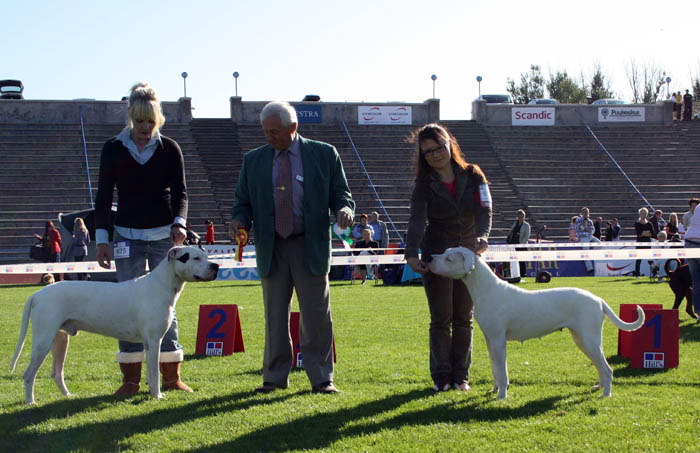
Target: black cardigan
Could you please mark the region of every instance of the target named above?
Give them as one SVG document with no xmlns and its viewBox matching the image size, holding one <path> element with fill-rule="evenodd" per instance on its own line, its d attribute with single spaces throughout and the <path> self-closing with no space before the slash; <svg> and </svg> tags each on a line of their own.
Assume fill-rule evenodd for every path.
<svg viewBox="0 0 700 453">
<path fill-rule="evenodd" d="M 113 188 L 117 187 L 118 204 L 115 225 L 130 228 L 147 229 L 171 225 L 177 215 L 186 219 L 188 205 L 183 156 L 179 145 L 172 139 L 161 135 L 162 143 L 158 145 L 152 157 L 143 165 L 136 162 L 122 142 L 115 137 L 107 141 L 103 147 L 101 157 L 98 190 L 95 206 L 96 229 L 108 229 L 108 222 L 113 196 Z"/>
</svg>

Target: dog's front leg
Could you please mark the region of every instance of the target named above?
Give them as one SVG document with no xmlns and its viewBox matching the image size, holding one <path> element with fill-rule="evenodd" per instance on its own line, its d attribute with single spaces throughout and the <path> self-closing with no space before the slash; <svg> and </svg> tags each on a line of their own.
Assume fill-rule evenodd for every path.
<svg viewBox="0 0 700 453">
<path fill-rule="evenodd" d="M 152 396 L 157 399 L 161 399 L 163 395 L 160 390 L 160 381 L 159 360 L 161 339 L 156 340 L 158 341 L 151 341 L 145 342 L 147 367 L 147 382 Z"/>
<path fill-rule="evenodd" d="M 498 335 L 490 340 L 487 336 L 487 346 L 491 362 L 492 372 L 494 376 L 494 387 L 493 391 L 498 390 L 497 399 L 505 399 L 507 396 L 507 391 L 509 384 L 506 357 L 506 340 L 505 335 Z"/>
<path fill-rule="evenodd" d="M 69 343 L 69 334 L 62 330 L 58 330 L 52 347 L 52 367 L 51 376 L 64 396 L 72 396 L 65 385 L 64 376 L 64 364 Z"/>
</svg>

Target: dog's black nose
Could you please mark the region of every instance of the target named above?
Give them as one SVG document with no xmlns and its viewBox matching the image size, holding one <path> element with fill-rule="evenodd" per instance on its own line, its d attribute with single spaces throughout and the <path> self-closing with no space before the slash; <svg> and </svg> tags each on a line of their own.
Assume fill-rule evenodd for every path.
<svg viewBox="0 0 700 453">
<path fill-rule="evenodd" d="M 427 259 L 426 262 L 429 263 L 431 262 L 433 258 L 431 254 Z"/>
</svg>

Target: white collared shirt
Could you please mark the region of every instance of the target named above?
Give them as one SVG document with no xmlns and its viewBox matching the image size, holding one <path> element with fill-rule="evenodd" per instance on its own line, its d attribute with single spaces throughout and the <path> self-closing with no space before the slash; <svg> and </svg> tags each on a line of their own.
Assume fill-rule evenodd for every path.
<svg viewBox="0 0 700 453">
<path fill-rule="evenodd" d="M 119 134 L 116 139 L 122 142 L 136 162 L 143 166 L 153 156 L 158 144 L 162 145 L 162 141 L 161 136 L 158 130 L 155 130 L 151 138 L 141 152 L 139 151 L 137 146 L 131 137 L 131 132 L 132 128 L 126 126 Z"/>
</svg>

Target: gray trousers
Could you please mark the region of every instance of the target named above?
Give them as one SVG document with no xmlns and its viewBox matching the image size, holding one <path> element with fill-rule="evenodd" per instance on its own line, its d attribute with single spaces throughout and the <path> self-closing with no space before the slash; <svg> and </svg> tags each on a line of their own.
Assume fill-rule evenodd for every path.
<svg viewBox="0 0 700 453">
<path fill-rule="evenodd" d="M 472 319 L 473 311 L 473 302 L 467 289 L 462 281 L 440 276 L 428 271 L 422 277 L 431 315 L 429 335 L 430 347 L 430 372 L 435 383 L 443 381 L 459 383 L 463 380 L 468 380 L 472 354 L 473 323 Z"/>
<path fill-rule="evenodd" d="M 289 327 L 292 297 L 295 290 L 300 308 L 300 344 L 304 367 L 312 386 L 333 380 L 333 334 L 328 274 L 317 276 L 310 273 L 306 260 L 305 239 L 303 235 L 284 239 L 276 237 L 271 268 L 268 276 L 261 279 L 265 312 L 265 341 L 263 367 L 263 380 L 284 387 L 288 387 L 288 376 L 294 363 L 293 350 Z"/>
</svg>

